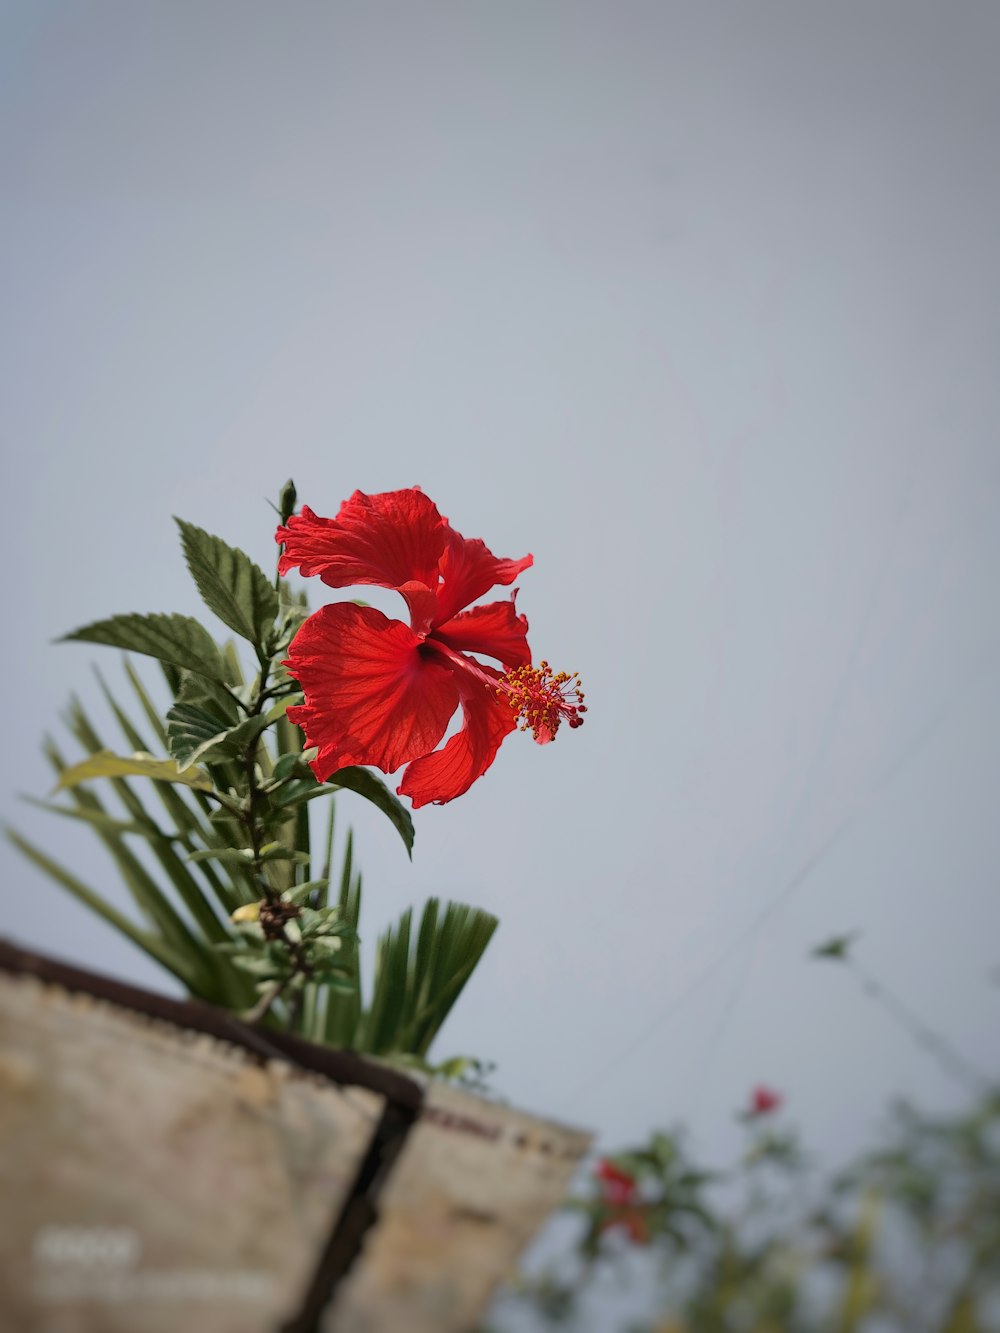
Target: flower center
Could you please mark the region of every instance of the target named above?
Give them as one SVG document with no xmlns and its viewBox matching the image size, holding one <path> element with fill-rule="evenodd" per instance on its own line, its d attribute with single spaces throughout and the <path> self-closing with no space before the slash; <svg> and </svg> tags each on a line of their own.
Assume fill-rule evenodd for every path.
<svg viewBox="0 0 1000 1333">
<path fill-rule="evenodd" d="M 505 700 L 521 721 L 520 730 L 525 731 L 530 728 L 536 741 L 543 744 L 553 740 L 561 722 L 565 719 L 571 728 L 577 728 L 584 723 L 583 714 L 587 711 L 577 672 L 553 672 L 548 662 L 543 660 L 537 666 L 527 665 L 510 670 L 497 684 L 498 697 Z"/>
</svg>

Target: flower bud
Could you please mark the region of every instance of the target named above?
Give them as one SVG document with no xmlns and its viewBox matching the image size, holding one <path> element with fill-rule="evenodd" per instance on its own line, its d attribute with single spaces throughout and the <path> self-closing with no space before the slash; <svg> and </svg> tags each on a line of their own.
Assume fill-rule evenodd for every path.
<svg viewBox="0 0 1000 1333">
<path fill-rule="evenodd" d="M 231 914 L 231 921 L 236 924 L 247 922 L 255 922 L 259 920 L 261 903 L 257 902 L 256 903 L 246 904 L 239 907 Z"/>
<path fill-rule="evenodd" d="M 293 480 L 289 478 L 281 489 L 278 501 L 278 507 L 281 523 L 285 524 L 296 509 L 297 501 L 297 491 Z"/>
</svg>

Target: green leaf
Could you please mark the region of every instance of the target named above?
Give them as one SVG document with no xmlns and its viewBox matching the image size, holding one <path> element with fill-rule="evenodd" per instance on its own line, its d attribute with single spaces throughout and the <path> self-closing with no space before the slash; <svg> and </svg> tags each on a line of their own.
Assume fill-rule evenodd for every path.
<svg viewBox="0 0 1000 1333">
<path fill-rule="evenodd" d="M 63 641 L 80 641 L 102 644 L 154 657 L 165 663 L 192 671 L 211 680 L 227 684 L 229 674 L 215 642 L 201 624 L 193 618 L 177 614 L 126 614 L 93 623 L 63 636 Z"/>
<path fill-rule="evenodd" d="M 33 864 L 107 922 L 137 945 L 178 978 L 189 989 L 194 989 L 194 980 L 189 961 L 150 932 L 141 929 L 93 890 L 71 873 L 13 830 L 5 829 L 6 837 Z"/>
<path fill-rule="evenodd" d="M 278 612 L 278 596 L 267 576 L 245 553 L 201 529 L 180 519 L 176 519 L 180 530 L 186 561 L 206 605 L 231 629 L 251 642 L 263 655 Z"/>
<path fill-rule="evenodd" d="M 191 763 L 196 752 L 226 732 L 228 725 L 199 705 L 179 701 L 173 705 L 167 714 L 168 726 L 168 744 L 170 752 L 180 768 L 184 768 Z"/>
<path fill-rule="evenodd" d="M 187 858 L 188 862 L 197 863 L 204 861 L 217 860 L 221 862 L 248 865 L 252 864 L 254 854 L 252 848 L 238 848 L 227 846 L 219 846 L 210 848 L 198 850 L 189 854 Z"/>
<path fill-rule="evenodd" d="M 107 749 L 98 751 L 79 763 L 68 768 L 61 774 L 54 790 L 66 789 L 97 778 L 118 778 L 130 776 L 142 776 L 165 782 L 178 783 L 204 791 L 214 790 L 210 776 L 202 769 L 193 769 L 181 772 L 174 760 L 162 760 L 141 752 L 128 756 L 119 756 Z"/>
<path fill-rule="evenodd" d="M 198 977 L 189 981 L 190 988 L 202 998 L 215 1002 L 226 1002 L 227 978 L 218 975 L 214 961 L 209 957 L 143 863 L 129 850 L 122 833 L 94 823 L 95 832 L 109 850 L 138 905 L 162 933 L 168 943 L 177 947 L 197 967 Z M 166 835 L 149 816 L 140 798 L 131 788 L 126 778 L 113 776 L 108 780 L 146 839 L 153 854 L 167 874 L 188 909 L 208 939 L 225 937 L 226 932 L 178 854 L 172 838 Z M 103 746 L 80 704 L 74 702 L 68 719 L 73 734 L 93 755 L 102 752 Z M 83 784 L 70 788 L 70 797 L 78 808 L 100 813 L 103 807 L 98 797 Z M 60 778 L 69 767 L 53 745 L 48 744 L 45 751 Z M 175 794 L 169 783 L 154 780 L 153 788 L 159 792 Z M 137 735 L 129 724 L 129 736 Z"/>
<path fill-rule="evenodd" d="M 313 894 L 327 889 L 329 882 L 328 878 L 318 878 L 306 881 L 286 891 L 282 895 L 283 900 L 298 906 L 308 906 Z"/>
<path fill-rule="evenodd" d="M 357 767 L 348 767 L 331 774 L 326 785 L 350 790 L 370 801 L 387 816 L 400 835 L 411 859 L 414 839 L 414 825 L 409 812 L 381 779 L 368 769 Z"/>
<path fill-rule="evenodd" d="M 271 794 L 271 804 L 277 810 L 290 810 L 300 804 L 324 795 L 331 795 L 338 789 L 334 786 L 318 783 L 314 777 L 308 776 L 287 781 Z"/>
<path fill-rule="evenodd" d="M 280 861 L 288 861 L 307 866 L 311 858 L 308 852 L 293 850 L 276 841 L 264 845 L 260 849 L 260 860 L 265 863 Z"/>
<path fill-rule="evenodd" d="M 350 999 L 356 995 L 356 980 L 350 975 L 345 975 L 340 971 L 328 975 L 329 979 L 324 981 L 324 985 L 330 989 Z"/>
<path fill-rule="evenodd" d="M 206 796 L 196 789 L 175 787 L 169 784 L 153 784 L 158 796 L 175 823 L 178 839 L 187 852 L 195 849 L 190 837 L 193 833 L 204 843 L 215 845 L 219 838 L 200 815 L 211 810 Z M 246 899 L 246 889 L 234 882 L 225 883 L 211 864 L 205 863 L 199 871 L 228 915 Z M 125 658 L 125 670 L 149 722 L 154 727 L 159 745 L 168 747 L 168 734 L 150 697 L 129 660 Z M 238 709 L 231 697 L 221 687 L 189 675 L 183 685 L 177 685 L 182 694 L 197 684 L 203 692 L 213 692 L 218 697 L 222 713 L 236 721 Z M 107 696 L 134 749 L 149 748 L 129 725 L 128 720 L 106 691 Z M 187 801 L 181 792 L 187 792 Z"/>
<path fill-rule="evenodd" d="M 353 834 L 348 828 L 344 849 L 341 873 L 338 906 L 341 918 L 352 929 L 345 939 L 345 945 L 339 961 L 350 972 L 350 979 L 340 986 L 334 988 L 339 994 L 328 996 L 323 1035 L 327 1043 L 343 1048 L 358 1049 L 363 1044 L 360 1024 L 362 1015 L 361 992 L 361 973 L 357 932 L 361 907 L 362 885 L 360 873 L 355 873 L 353 863 Z M 323 875 L 329 875 L 332 867 L 333 802 L 331 802 L 331 816 Z"/>
<path fill-rule="evenodd" d="M 289 778 L 300 762 L 300 755 L 296 753 L 283 753 L 276 761 L 273 768 L 272 779 L 276 784 L 284 781 Z"/>
<path fill-rule="evenodd" d="M 183 768 L 189 761 L 195 750 L 204 743 L 225 732 L 238 723 L 242 715 L 234 698 L 216 685 L 190 675 L 181 685 L 174 703 L 166 714 L 168 746 L 171 754 Z"/>
<path fill-rule="evenodd" d="M 278 963 L 270 959 L 252 955 L 239 954 L 232 957 L 233 964 L 243 970 L 263 979 L 278 978 L 287 975 L 291 969 L 291 965 Z"/>
<path fill-rule="evenodd" d="M 242 757 L 250 742 L 257 738 L 270 724 L 270 718 L 264 715 L 257 715 L 245 719 L 234 726 L 205 739 L 193 749 L 185 760 L 178 765 L 182 770 L 186 770 L 188 766 L 200 761 L 205 762 L 221 758 L 231 758 Z"/>
<path fill-rule="evenodd" d="M 377 947 L 374 992 L 370 1010 L 362 1019 L 360 1048 L 373 1053 L 401 1052 L 425 1056 L 430 1045 L 481 958 L 499 922 L 488 913 L 462 904 L 448 903 L 442 915 L 436 898 L 427 902 L 414 948 L 410 911 L 404 912 L 395 930 L 391 929 L 380 937 Z"/>
<path fill-rule="evenodd" d="M 85 822 L 102 831 L 119 834 L 129 833 L 148 838 L 152 835 L 149 826 L 133 820 L 122 820 L 109 815 L 101 809 L 66 807 L 21 793 L 20 799 L 39 808 L 55 814 Z M 177 835 L 167 835 L 156 829 L 164 838 L 173 838 Z"/>
<path fill-rule="evenodd" d="M 330 935 L 326 935 L 310 938 L 309 947 L 311 953 L 321 957 L 325 954 L 331 956 L 340 953 L 343 947 L 343 942 L 338 936 Z"/>
</svg>

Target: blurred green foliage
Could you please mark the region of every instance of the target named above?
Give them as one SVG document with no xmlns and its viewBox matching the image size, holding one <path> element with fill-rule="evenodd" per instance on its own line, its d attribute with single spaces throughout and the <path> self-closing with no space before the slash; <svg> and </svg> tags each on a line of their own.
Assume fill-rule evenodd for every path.
<svg viewBox="0 0 1000 1333">
<path fill-rule="evenodd" d="M 517 1280 L 506 1299 L 534 1311 L 534 1324 L 635 1333 L 993 1333 L 1000 1328 L 1000 1093 L 990 1092 L 961 1114 L 933 1117 L 902 1103 L 895 1107 L 882 1142 L 835 1175 L 819 1177 L 795 1132 L 774 1115 L 744 1116 L 747 1144 L 739 1162 L 724 1172 L 706 1170 L 691 1159 L 681 1134 L 654 1134 L 649 1143 L 605 1159 L 566 1208 L 582 1218 L 576 1245 L 539 1276 Z M 588 1311 L 588 1299 L 610 1272 L 627 1264 L 633 1282 L 637 1255 L 661 1313 L 645 1321 L 614 1325 Z M 502 1301 L 493 1329 L 504 1329 Z"/>
</svg>

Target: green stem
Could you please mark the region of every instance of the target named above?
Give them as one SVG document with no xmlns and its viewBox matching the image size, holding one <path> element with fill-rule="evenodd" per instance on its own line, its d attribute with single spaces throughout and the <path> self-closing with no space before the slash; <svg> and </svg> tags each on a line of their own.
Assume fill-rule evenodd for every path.
<svg viewBox="0 0 1000 1333">
<path fill-rule="evenodd" d="M 281 995 L 290 978 L 286 978 L 274 982 L 262 995 L 252 1008 L 243 1014 L 244 1021 L 248 1023 L 256 1023 L 263 1019 L 269 1011 L 271 1006 Z"/>
</svg>

